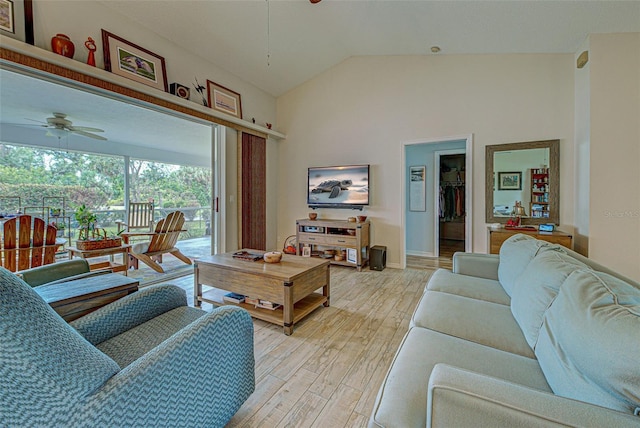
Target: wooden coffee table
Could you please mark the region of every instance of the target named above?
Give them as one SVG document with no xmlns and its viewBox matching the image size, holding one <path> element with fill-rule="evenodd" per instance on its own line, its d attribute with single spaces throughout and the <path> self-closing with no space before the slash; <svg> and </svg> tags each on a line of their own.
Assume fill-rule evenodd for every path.
<svg viewBox="0 0 640 428">
<path fill-rule="evenodd" d="M 107 273 L 59 283 L 42 285 L 34 288 L 37 293 L 60 315 L 67 321 L 72 321 L 114 301 L 138 290 L 139 282 L 135 280 L 119 274 Z"/>
<path fill-rule="evenodd" d="M 194 304 L 199 307 L 203 301 L 216 305 L 229 304 L 222 300 L 224 290 L 283 305 L 275 310 L 258 308 L 251 304 L 244 303 L 238 304 L 248 311 L 253 317 L 282 326 L 286 335 L 292 334 L 294 325 L 318 307 L 323 306 L 328 307 L 330 303 L 330 281 L 329 262 L 324 259 L 304 257 L 284 254 L 280 263 L 269 264 L 262 261 L 250 261 L 233 258 L 232 253 L 224 253 L 195 260 L 194 291 Z M 203 293 L 202 285 L 216 287 Z M 314 292 L 322 287 L 322 294 Z M 260 252 L 256 250 L 244 249 L 249 252 Z"/>
</svg>

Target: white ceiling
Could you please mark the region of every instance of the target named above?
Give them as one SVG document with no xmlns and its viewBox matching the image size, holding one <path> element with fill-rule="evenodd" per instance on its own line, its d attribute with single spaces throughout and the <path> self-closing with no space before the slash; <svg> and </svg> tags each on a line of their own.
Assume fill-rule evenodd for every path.
<svg viewBox="0 0 640 428">
<path fill-rule="evenodd" d="M 605 32 L 640 32 L 640 1 L 457 1 L 453 0 L 435 1 L 365 1 L 323 0 L 315 5 L 306 0 L 233 0 L 229 1 L 195 0 L 152 0 L 140 1 L 108 0 L 101 3 L 178 46 L 206 59 L 275 96 L 280 95 L 351 56 L 364 55 L 433 55 L 429 49 L 436 44 L 443 50 L 437 55 L 501 53 L 575 53 L 589 34 Z M 121 144 L 185 154 L 197 158 L 210 149 L 211 131 L 209 127 L 95 95 L 0 70 L 0 140 L 26 129 L 36 130 L 43 136 L 42 128 L 27 119 L 44 121 L 56 111 L 68 114 L 74 125 L 102 128 L 109 141 L 100 146 L 93 140 L 77 136 L 70 137 L 81 147 L 111 148 Z M 8 123 L 36 125 L 29 128 L 5 125 Z"/>
<path fill-rule="evenodd" d="M 103 4 L 181 47 L 202 57 L 277 97 L 349 57 L 363 55 L 418 55 L 431 54 L 430 47 L 436 45 L 442 49 L 441 54 L 533 53 L 575 53 L 590 33 L 640 32 L 640 1 L 523 1 L 519 0 L 491 1 L 426 0 L 403 1 L 396 0 L 370 1 L 325 0 L 313 5 L 308 0 L 182 1 L 151 0 L 145 1 L 107 0 Z M 267 52 L 271 57 L 267 65 Z"/>
</svg>

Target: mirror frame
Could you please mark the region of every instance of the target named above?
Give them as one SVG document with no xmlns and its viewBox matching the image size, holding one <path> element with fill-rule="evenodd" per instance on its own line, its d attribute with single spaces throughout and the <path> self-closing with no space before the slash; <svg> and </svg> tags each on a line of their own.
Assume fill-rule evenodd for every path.
<svg viewBox="0 0 640 428">
<path fill-rule="evenodd" d="M 486 223 L 506 223 L 510 217 L 498 217 L 494 216 L 494 153 L 502 151 L 510 151 L 543 148 L 549 148 L 549 190 L 550 218 L 540 218 L 522 217 L 522 225 L 532 224 L 553 223 L 559 226 L 560 216 L 560 194 L 559 157 L 560 151 L 559 144 L 559 140 L 545 140 L 539 141 L 512 143 L 486 146 L 485 161 L 486 180 L 485 193 L 485 201 Z"/>
</svg>

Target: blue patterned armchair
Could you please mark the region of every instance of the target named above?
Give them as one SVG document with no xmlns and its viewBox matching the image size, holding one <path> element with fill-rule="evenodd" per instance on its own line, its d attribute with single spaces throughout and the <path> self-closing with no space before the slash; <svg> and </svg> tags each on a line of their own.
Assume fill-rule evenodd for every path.
<svg viewBox="0 0 640 428">
<path fill-rule="evenodd" d="M 209 312 L 187 306 L 185 291 L 175 286 L 147 287 L 68 324 L 45 303 L 31 287 L 9 271 L 0 267 L 0 427 L 31 426 L 151 427 L 168 426 L 195 427 L 223 427 L 254 390 L 253 324 L 247 312 L 237 307 L 222 307 Z"/>
</svg>

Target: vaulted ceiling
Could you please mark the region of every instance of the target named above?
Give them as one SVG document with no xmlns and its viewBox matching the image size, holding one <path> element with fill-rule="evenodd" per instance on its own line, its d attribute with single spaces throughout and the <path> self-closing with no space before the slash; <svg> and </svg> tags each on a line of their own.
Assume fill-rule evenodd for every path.
<svg viewBox="0 0 640 428">
<path fill-rule="evenodd" d="M 640 1 L 534 1 L 518 0 L 494 1 L 423 0 L 403 1 L 397 0 L 373 1 L 323 0 L 316 4 L 303 0 L 197 1 L 188 0 L 178 1 L 152 0 L 144 1 L 106 0 L 103 4 L 181 47 L 202 57 L 277 97 L 349 57 L 363 55 L 428 55 L 432 46 L 440 46 L 441 54 L 575 53 L 590 33 L 640 32 Z"/>
</svg>

